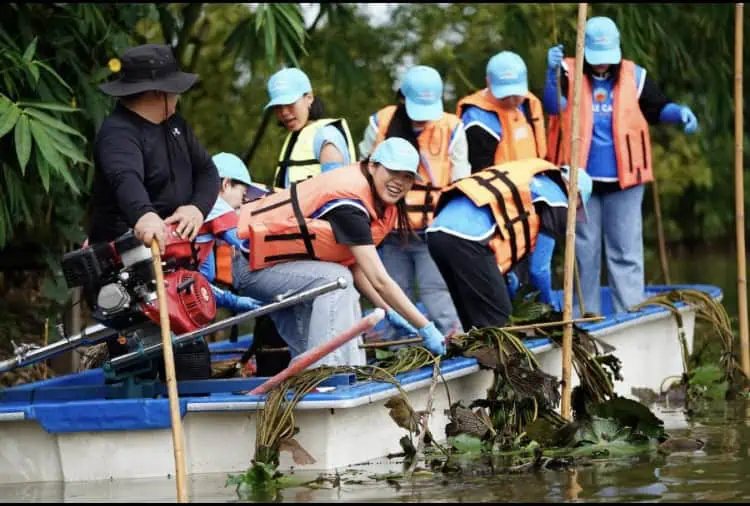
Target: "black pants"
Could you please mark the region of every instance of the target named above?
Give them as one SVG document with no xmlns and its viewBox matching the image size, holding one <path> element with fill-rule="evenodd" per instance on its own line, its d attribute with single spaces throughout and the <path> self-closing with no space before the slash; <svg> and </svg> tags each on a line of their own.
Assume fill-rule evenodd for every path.
<svg viewBox="0 0 750 506">
<path fill-rule="evenodd" d="M 499 327 L 505 325 L 512 311 L 512 305 L 505 280 L 498 267 L 493 252 L 489 247 L 442 232 L 426 233 L 429 251 L 446 283 L 464 329 L 468 331 L 473 327 L 481 328 L 491 326 Z"/>
</svg>

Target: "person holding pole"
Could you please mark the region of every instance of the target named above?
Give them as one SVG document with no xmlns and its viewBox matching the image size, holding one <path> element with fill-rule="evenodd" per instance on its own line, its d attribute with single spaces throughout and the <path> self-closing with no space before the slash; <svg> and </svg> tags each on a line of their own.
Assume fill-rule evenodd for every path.
<svg viewBox="0 0 750 506">
<path fill-rule="evenodd" d="M 567 168 L 562 169 L 547 161 L 537 158 L 529 158 L 487 168 L 469 177 L 462 179 L 445 189 L 437 205 L 435 221 L 427 230 L 427 240 L 430 253 L 445 279 L 465 329 L 505 325 L 512 311 L 510 295 L 503 275 L 526 257 L 530 257 L 530 276 L 532 284 L 540 291 L 542 302 L 552 303 L 551 276 L 550 265 L 555 244 L 565 233 L 568 200 Z M 578 185 L 581 194 L 578 203 L 579 219 L 585 220 L 586 204 L 591 194 L 591 179 L 579 168 Z"/>
<path fill-rule="evenodd" d="M 608 276 L 614 310 L 622 313 L 645 299 L 641 205 L 645 183 L 653 181 L 649 125 L 664 123 L 679 125 L 690 135 L 698 130 L 697 119 L 689 107 L 669 101 L 643 68 L 621 56 L 619 31 L 611 18 L 593 17 L 587 21 L 585 30 L 583 94 L 579 109 L 581 145 L 580 164 L 593 179 L 593 193 L 588 208 L 589 219 L 576 228 L 576 258 L 581 277 L 584 305 L 587 311 L 601 313 L 599 278 L 601 267 L 601 244 L 604 240 Z M 564 58 L 562 44 L 549 49 L 543 102 L 545 111 L 550 114 L 547 159 L 557 164 L 569 163 L 571 140 L 571 108 L 567 105 L 572 102 L 574 58 Z M 557 99 L 557 70 L 560 66 L 562 97 L 559 111 Z"/>
<path fill-rule="evenodd" d="M 293 358 L 329 340 L 361 319 L 359 294 L 352 284 L 375 305 L 385 310 L 391 323 L 420 336 L 429 350 L 438 355 L 445 352 L 444 337 L 432 321 L 426 319 L 386 271 L 376 248 L 398 223 L 404 235 L 410 233 L 405 197 L 418 175 L 419 153 L 406 139 L 394 137 L 380 143 L 371 156 L 357 165 L 343 166 L 291 185 L 289 189 L 277 192 L 244 205 L 239 209 L 238 238 L 249 240 L 247 259 L 243 254 L 235 256 L 233 264 L 234 287 L 240 294 L 267 301 L 280 293 L 310 288 L 328 280 L 342 277 L 350 282 L 348 287 L 317 298 L 314 302 L 275 312 L 271 316 L 281 336 L 287 343 Z M 313 365 L 364 365 L 365 352 L 359 349 L 361 337 L 347 343 Z"/>
</svg>

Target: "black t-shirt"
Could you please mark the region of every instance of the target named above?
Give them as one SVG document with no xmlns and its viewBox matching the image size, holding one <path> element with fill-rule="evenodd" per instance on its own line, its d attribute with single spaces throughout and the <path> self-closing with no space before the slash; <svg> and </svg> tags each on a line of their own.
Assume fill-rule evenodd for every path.
<svg viewBox="0 0 750 506">
<path fill-rule="evenodd" d="M 367 213 L 360 208 L 353 205 L 340 205 L 326 212 L 319 218 L 329 222 L 334 234 L 337 243 L 351 246 L 370 245 L 374 244 L 371 229 L 371 220 Z"/>
<path fill-rule="evenodd" d="M 106 118 L 96 136 L 94 151 L 95 174 L 89 232 L 89 240 L 93 242 L 109 241 L 124 233 L 135 224 L 142 215 L 153 211 L 165 219 L 180 206 L 193 204 L 207 217 L 216 200 L 221 185 L 217 170 L 210 156 L 198 141 L 183 118 L 175 114 L 164 124 L 154 124 L 118 103 L 111 115 Z"/>
</svg>

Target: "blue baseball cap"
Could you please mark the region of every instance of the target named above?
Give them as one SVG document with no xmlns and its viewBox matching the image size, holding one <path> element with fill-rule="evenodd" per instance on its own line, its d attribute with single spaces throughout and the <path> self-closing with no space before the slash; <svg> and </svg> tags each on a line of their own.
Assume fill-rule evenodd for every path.
<svg viewBox="0 0 750 506">
<path fill-rule="evenodd" d="M 418 152 L 410 142 L 402 138 L 396 137 L 390 137 L 379 144 L 371 155 L 370 160 L 380 164 L 392 171 L 401 171 L 413 173 L 417 179 L 422 180 L 418 173 L 418 169 L 420 161 L 420 157 Z"/>
<path fill-rule="evenodd" d="M 510 96 L 526 96 L 528 92 L 527 66 L 521 57 L 513 52 L 503 51 L 492 57 L 487 64 L 486 73 L 488 79 L 491 92 L 494 97 L 501 99 Z"/>
<path fill-rule="evenodd" d="M 593 182 L 591 178 L 584 169 L 578 168 L 577 185 L 580 193 L 583 205 L 577 210 L 577 220 L 581 222 L 587 222 L 587 204 L 592 194 L 593 186 Z M 569 182 L 569 167 L 565 166 L 560 167 L 564 178 Z"/>
<path fill-rule="evenodd" d="M 591 65 L 610 64 L 618 64 L 622 60 L 620 45 L 620 36 L 618 28 L 610 18 L 604 17 L 592 17 L 587 22 L 585 32 L 585 45 L 584 56 L 586 61 Z"/>
<path fill-rule="evenodd" d="M 264 110 L 277 105 L 286 105 L 294 103 L 305 94 L 312 91 L 311 83 L 307 75 L 299 69 L 295 68 L 285 68 L 272 75 L 267 84 L 267 88 L 270 99 L 269 103 L 264 108 Z"/>
<path fill-rule="evenodd" d="M 442 78 L 436 70 L 427 66 L 420 65 L 410 68 L 402 80 L 401 91 L 405 97 L 407 115 L 414 121 L 436 121 L 443 115 L 443 103 L 442 99 L 443 87 Z"/>
<path fill-rule="evenodd" d="M 213 156 L 212 159 L 217 168 L 220 179 L 227 178 L 238 181 L 248 186 L 247 198 L 251 200 L 267 193 L 266 189 L 252 182 L 249 171 L 245 163 L 237 156 L 230 153 L 222 152 Z"/>
</svg>

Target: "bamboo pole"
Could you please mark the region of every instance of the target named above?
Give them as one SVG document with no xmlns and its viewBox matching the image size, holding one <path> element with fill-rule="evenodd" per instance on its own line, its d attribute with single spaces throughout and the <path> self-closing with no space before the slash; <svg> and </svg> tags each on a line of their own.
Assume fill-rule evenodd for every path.
<svg viewBox="0 0 750 506">
<path fill-rule="evenodd" d="M 559 121 L 558 122 L 560 133 L 558 142 L 561 142 L 564 137 L 563 133 L 562 106 L 561 72 L 561 68 L 559 65 L 556 69 L 556 82 L 557 108 Z M 577 265 L 574 257 L 574 278 L 579 307 L 580 316 L 585 316 L 585 307 L 584 303 L 581 283 Z M 559 41 L 557 34 L 557 20 L 555 12 L 555 4 L 552 2 L 553 22 L 553 38 L 556 45 Z"/>
<path fill-rule="evenodd" d="M 656 176 L 653 178 L 652 185 L 652 191 L 653 203 L 656 221 L 658 245 L 660 261 L 664 283 L 667 285 L 671 285 L 671 281 L 668 264 L 666 249 L 665 237 L 661 212 L 658 185 Z"/>
<path fill-rule="evenodd" d="M 748 335 L 748 320 L 745 235 L 744 202 L 743 159 L 743 88 L 742 77 L 743 55 L 743 3 L 737 3 L 735 21 L 735 162 L 735 197 L 736 219 L 737 254 L 738 274 L 737 272 L 740 335 L 741 351 L 741 365 L 745 375 L 750 378 L 750 345 Z"/>
<path fill-rule="evenodd" d="M 188 502 L 185 472 L 184 439 L 182 421 L 180 415 L 178 393 L 173 352 L 167 300 L 160 252 L 157 240 L 154 238 L 151 245 L 153 263 L 159 307 L 161 334 L 170 412 L 175 463 L 177 495 L 178 502 Z"/>
<path fill-rule="evenodd" d="M 564 294 L 563 317 L 564 321 L 572 320 L 573 314 L 572 302 L 573 296 L 573 285 L 575 254 L 575 236 L 577 201 L 579 192 L 577 184 L 581 137 L 579 129 L 579 107 L 581 96 L 583 73 L 584 42 L 585 26 L 587 14 L 587 3 L 579 3 L 578 14 L 575 65 L 573 77 L 574 81 L 574 90 L 572 107 L 571 144 L 571 163 L 570 167 L 566 235 L 564 262 Z M 563 328 L 562 373 L 562 390 L 561 415 L 571 421 L 571 380 L 572 358 L 572 323 L 567 323 Z"/>
</svg>

